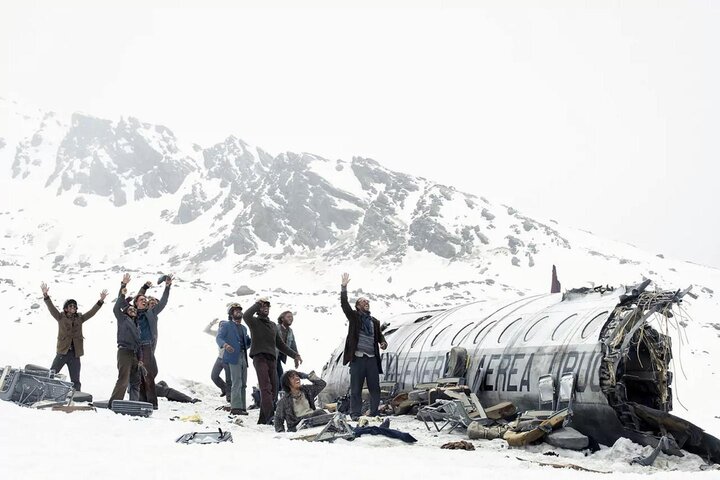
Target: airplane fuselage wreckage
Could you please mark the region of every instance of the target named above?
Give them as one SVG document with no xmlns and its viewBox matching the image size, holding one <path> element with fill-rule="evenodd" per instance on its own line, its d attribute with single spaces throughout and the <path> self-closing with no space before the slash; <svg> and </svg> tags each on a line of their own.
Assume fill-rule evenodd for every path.
<svg viewBox="0 0 720 480">
<path fill-rule="evenodd" d="M 621 436 L 640 444 L 661 448 L 667 453 L 679 453 L 679 448 L 695 453 L 714 463 L 720 463 L 720 441 L 693 424 L 669 413 L 672 409 L 671 339 L 666 333 L 677 323 L 682 298 L 690 291 L 649 291 L 649 280 L 633 287 L 578 289 L 565 292 L 524 297 L 510 302 L 479 301 L 448 309 L 405 314 L 392 318 L 384 334 L 389 346 L 382 354 L 382 382 L 396 382 L 397 392 L 410 392 L 416 385 L 432 382 L 444 377 L 463 377 L 484 407 L 510 402 L 520 411 L 538 409 L 542 384 L 561 385 L 563 377 L 572 374 L 572 426 L 598 444 L 612 445 Z M 331 401 L 347 393 L 350 370 L 342 365 L 343 342 L 324 367 L 323 377 L 329 383 L 320 400 Z M 451 361 L 458 353 L 465 361 Z"/>
</svg>

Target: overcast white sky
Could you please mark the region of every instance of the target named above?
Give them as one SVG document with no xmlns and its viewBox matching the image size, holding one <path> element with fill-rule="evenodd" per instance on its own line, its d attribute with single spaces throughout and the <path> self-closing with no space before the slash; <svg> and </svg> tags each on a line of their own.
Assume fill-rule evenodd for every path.
<svg viewBox="0 0 720 480">
<path fill-rule="evenodd" d="M 392 169 L 423 176 L 522 210 L 669 256 L 720 267 L 718 163 L 720 148 L 720 1 L 634 2 L 474 2 L 480 8 L 460 8 L 471 2 L 361 2 L 357 5 L 393 5 L 397 8 L 326 8 L 341 2 L 309 1 L 313 8 L 283 8 L 300 2 L 255 2 L 245 6 L 275 4 L 273 9 L 231 7 L 242 2 L 147 1 L 119 1 L 116 8 L 92 6 L 98 2 L 63 2 L 73 7 L 57 8 L 49 1 L 3 2 L 0 11 L 0 95 L 52 110 L 81 111 L 116 120 L 121 115 L 167 125 L 179 136 L 207 147 L 233 134 L 272 153 L 306 151 L 330 158 L 371 157 Z"/>
</svg>

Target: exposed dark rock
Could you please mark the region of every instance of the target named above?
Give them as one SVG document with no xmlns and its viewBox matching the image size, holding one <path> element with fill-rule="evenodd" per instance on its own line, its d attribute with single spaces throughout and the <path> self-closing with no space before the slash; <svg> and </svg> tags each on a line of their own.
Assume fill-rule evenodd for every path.
<svg viewBox="0 0 720 480">
<path fill-rule="evenodd" d="M 237 296 L 253 295 L 256 292 L 250 288 L 246 285 L 242 285 L 235 292 Z"/>
<path fill-rule="evenodd" d="M 87 201 L 83 196 L 79 196 L 74 199 L 73 203 L 76 205 L 83 207 L 87 206 Z"/>
<path fill-rule="evenodd" d="M 40 307 L 41 306 L 37 303 L 33 303 L 30 307 L 32 309 L 39 309 Z"/>
</svg>

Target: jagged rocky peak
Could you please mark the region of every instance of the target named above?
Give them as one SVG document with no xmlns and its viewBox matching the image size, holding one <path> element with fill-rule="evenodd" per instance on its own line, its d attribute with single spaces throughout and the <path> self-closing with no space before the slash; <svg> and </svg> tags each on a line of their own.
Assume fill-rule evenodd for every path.
<svg viewBox="0 0 720 480">
<path fill-rule="evenodd" d="M 83 114 L 74 113 L 71 120 L 71 125 L 58 150 L 55 170 L 47 181 L 48 186 L 59 178 L 58 193 L 69 190 L 75 186 L 79 186 L 79 192 L 107 196 L 119 207 L 127 202 L 127 193 L 131 192 L 136 200 L 146 197 L 158 198 L 165 193 L 175 193 L 183 183 L 188 174 L 196 168 L 192 159 L 179 152 L 175 136 L 168 128 L 144 123 L 132 117 L 117 123 Z"/>
</svg>

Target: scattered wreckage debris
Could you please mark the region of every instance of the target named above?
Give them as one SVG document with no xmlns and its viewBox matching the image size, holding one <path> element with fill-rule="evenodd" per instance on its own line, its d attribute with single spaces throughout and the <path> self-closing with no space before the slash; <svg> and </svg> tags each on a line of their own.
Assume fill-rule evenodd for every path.
<svg viewBox="0 0 720 480">
<path fill-rule="evenodd" d="M 583 467 L 576 464 L 566 463 L 562 463 L 542 462 L 534 460 L 519 457 L 515 457 L 517 460 L 537 464 L 541 466 L 547 466 L 555 468 L 563 468 L 572 469 L 580 471 L 603 474 L 609 474 L 613 472 L 593 470 Z"/>
<path fill-rule="evenodd" d="M 440 447 L 441 449 L 460 450 L 475 451 L 475 446 L 469 442 L 464 440 L 460 440 L 462 441 L 457 441 L 445 443 Z"/>
<path fill-rule="evenodd" d="M 116 413 L 125 415 L 145 417 L 151 416 L 154 410 L 152 403 L 139 401 L 125 400 L 113 400 L 111 405 L 108 401 L 98 401 L 93 403 L 93 405 L 99 408 L 106 408 Z"/>
<path fill-rule="evenodd" d="M 684 449 L 716 464 L 720 463 L 720 441 L 691 423 L 672 415 L 672 348 L 669 330 L 681 328 L 684 315 L 681 305 L 685 297 L 693 297 L 689 290 L 648 290 L 649 280 L 634 286 L 614 288 L 607 286 L 569 290 L 564 293 L 529 296 L 507 302 L 476 302 L 444 310 L 403 314 L 393 319 L 385 334 L 390 347 L 383 353 L 383 381 L 396 385 L 393 397 L 382 403 L 388 412 L 416 415 L 428 428 L 449 431 L 464 427 L 479 437 L 494 437 L 503 429 L 512 442 L 526 445 L 534 437 L 577 449 L 597 449 L 599 444 L 612 445 L 622 436 L 642 445 L 659 446 L 664 453 L 678 455 Z M 329 383 L 321 395 L 321 401 L 332 401 L 348 390 L 349 374 L 340 362 L 344 345 L 340 345 L 324 368 L 322 377 Z M 462 398 L 474 394 L 486 408 L 483 417 Z M 549 426 L 547 420 L 564 409 L 568 410 L 567 420 Z M 521 413 L 518 425 L 510 425 L 514 409 Z M 458 378 L 454 384 L 442 385 L 446 377 Z"/>
<path fill-rule="evenodd" d="M 176 441 L 176 443 L 189 444 L 208 444 L 228 442 L 233 442 L 233 438 L 231 432 L 224 432 L 219 427 L 217 432 L 193 432 L 182 435 Z"/>
<path fill-rule="evenodd" d="M 71 402 L 74 390 L 72 382 L 65 381 L 58 375 L 49 370 L 18 369 L 7 366 L 0 369 L 0 399 L 13 402 L 23 406 L 33 406 L 40 403 L 44 406 L 65 405 Z"/>
</svg>

